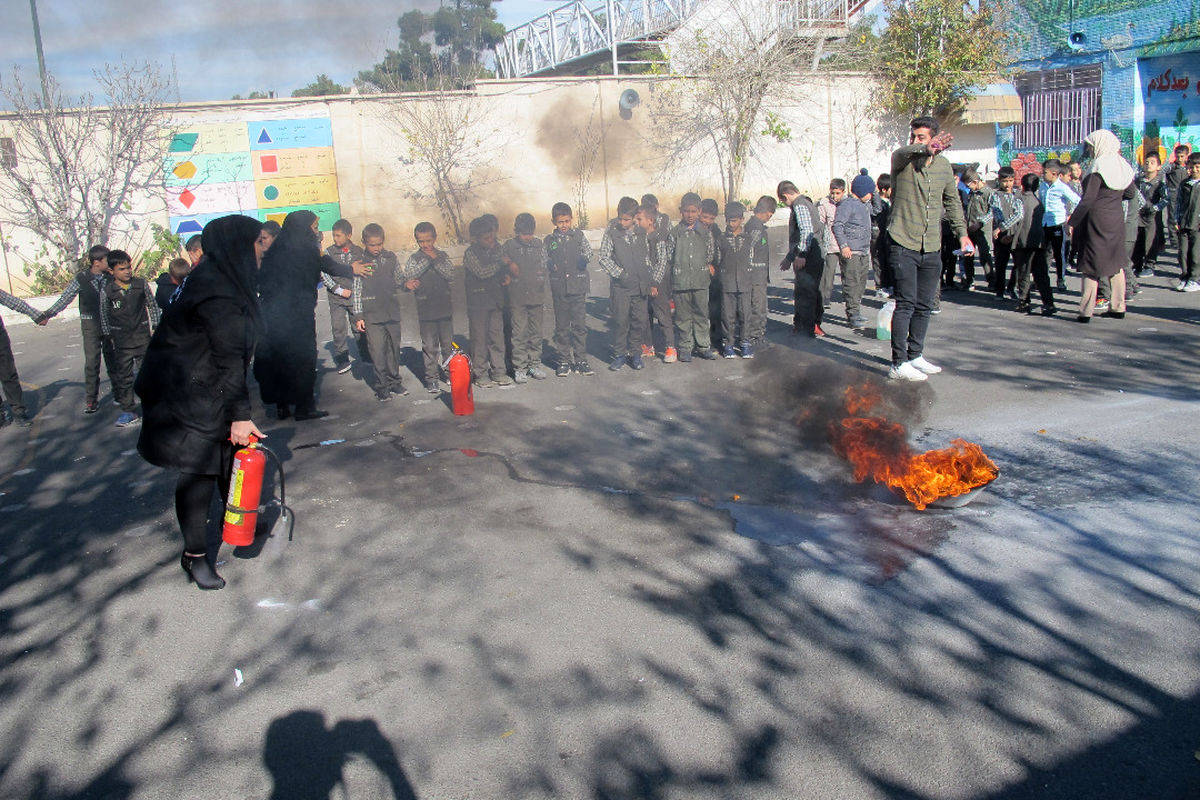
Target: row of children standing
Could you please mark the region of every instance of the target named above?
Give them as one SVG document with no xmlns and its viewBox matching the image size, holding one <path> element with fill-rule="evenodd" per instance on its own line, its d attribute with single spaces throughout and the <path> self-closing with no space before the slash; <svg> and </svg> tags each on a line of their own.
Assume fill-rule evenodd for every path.
<svg viewBox="0 0 1200 800">
<path fill-rule="evenodd" d="M 658 322 L 665 363 L 717 358 L 711 328 L 716 323 L 724 357 L 753 358 L 755 347 L 766 339 L 768 246 L 765 224 L 777 209 L 774 198 L 761 197 L 747 223 L 743 204 L 727 204 L 724 230 L 717 225 L 710 203 L 689 192 L 680 203 L 681 222 L 672 227 L 653 195 L 619 200 L 616 218 L 606 227 L 597 256 L 600 267 L 609 275 L 614 347 L 609 369 L 642 368 L 646 358 L 656 357 L 651 320 Z M 593 252 L 583 232 L 575 227 L 572 208 L 559 202 L 551 208 L 552 233 L 542 239 L 535 236 L 536 219 L 526 212 L 515 217 L 513 238 L 500 242 L 498 218 L 488 213 L 469 222 L 470 241 L 462 261 L 474 383 L 479 389 L 548 378 L 542 359 L 544 305 L 548 289 L 554 313 L 553 360 L 557 376 L 595 374 L 587 358 L 587 308 Z M 346 263 L 365 262 L 373 266 L 369 275 L 347 280 L 323 276 L 329 296 L 336 369 L 349 371 L 348 328 L 367 334 L 365 345 L 374 367 L 376 396 L 381 402 L 406 393 L 399 376 L 400 292 L 413 293 L 420 322 L 426 391 L 438 393 L 445 378 L 441 368 L 452 349 L 452 284 L 456 271 L 447 254 L 437 248 L 436 228 L 424 221 L 413 230 L 419 249 L 403 263 L 384 247 L 385 231 L 374 222 L 363 229 L 361 248 L 351 242 L 353 227 L 343 219 L 334 224 L 334 242 L 327 254 Z M 710 313 L 710 294 L 715 295 L 717 314 Z"/>
</svg>

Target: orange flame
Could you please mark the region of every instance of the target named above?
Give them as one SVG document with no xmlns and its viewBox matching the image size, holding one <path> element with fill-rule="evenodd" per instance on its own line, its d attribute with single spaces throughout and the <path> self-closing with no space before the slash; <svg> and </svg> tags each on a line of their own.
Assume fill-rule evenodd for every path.
<svg viewBox="0 0 1200 800">
<path fill-rule="evenodd" d="M 960 495 L 995 480 L 999 470 L 977 444 L 960 439 L 953 440 L 950 447 L 918 454 L 908 445 L 906 427 L 882 417 L 861 416 L 872 411 L 882 397 L 877 386 L 847 387 L 845 394 L 847 417 L 829 428 L 834 451 L 851 464 L 855 481 L 860 482 L 868 478 L 904 495 L 919 511 L 939 498 Z"/>
</svg>

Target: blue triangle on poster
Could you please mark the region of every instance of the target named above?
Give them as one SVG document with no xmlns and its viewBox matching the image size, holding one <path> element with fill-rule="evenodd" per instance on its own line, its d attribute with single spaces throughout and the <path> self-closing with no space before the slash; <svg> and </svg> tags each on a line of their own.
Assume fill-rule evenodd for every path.
<svg viewBox="0 0 1200 800">
<path fill-rule="evenodd" d="M 177 235 L 181 234 L 202 233 L 202 227 L 197 220 L 186 220 L 188 221 L 181 222 L 175 231 Z"/>
<path fill-rule="evenodd" d="M 273 141 L 265 128 L 262 128 L 259 136 L 256 143 L 262 144 L 266 144 L 273 143 Z"/>
</svg>

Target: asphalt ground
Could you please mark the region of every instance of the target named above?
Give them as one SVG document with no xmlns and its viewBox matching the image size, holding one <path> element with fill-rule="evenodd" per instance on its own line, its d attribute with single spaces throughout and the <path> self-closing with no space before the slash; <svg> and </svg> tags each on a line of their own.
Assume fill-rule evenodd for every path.
<svg viewBox="0 0 1200 800">
<path fill-rule="evenodd" d="M 362 364 L 338 376 L 323 343 L 320 403 L 332 416 L 300 424 L 255 414 L 285 466 L 291 523 L 268 510 L 254 547 L 220 549 L 224 591 L 200 593 L 179 572 L 172 476 L 136 456 L 137 429 L 118 430 L 104 381 L 101 413 L 84 417 L 78 323 L 9 327 L 36 424 L 0 430 L 0 793 L 4 798 L 1200 798 L 1200 516 L 1196 508 L 1200 295 L 1173 293 L 1174 278 L 1149 278 L 1126 319 L 1074 323 L 1075 278 L 1056 318 L 1018 316 L 983 293 L 948 292 L 927 340 L 927 356 L 947 369 L 924 384 L 882 384 L 889 416 L 908 425 L 915 448 L 942 447 L 958 436 L 981 444 L 1001 475 L 965 509 L 917 511 L 875 484 L 855 484 L 823 433 L 844 386 L 883 379 L 889 347 L 831 319 L 817 342 L 789 335 L 790 282 L 772 277 L 770 347 L 754 358 L 607 371 L 606 287 L 597 272 L 590 309 L 595 374 L 477 392 L 475 415 L 460 418 L 407 377 L 412 395 L 377 404 Z M 406 365 L 419 366 L 412 314 L 405 317 Z M 321 303 L 317 330 L 327 337 L 329 316 Z"/>
</svg>

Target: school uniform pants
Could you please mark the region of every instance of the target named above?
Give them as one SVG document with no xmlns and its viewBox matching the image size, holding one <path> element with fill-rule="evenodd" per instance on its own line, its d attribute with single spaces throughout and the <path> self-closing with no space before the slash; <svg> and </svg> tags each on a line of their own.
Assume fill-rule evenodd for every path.
<svg viewBox="0 0 1200 800">
<path fill-rule="evenodd" d="M 1053 258 L 1056 270 L 1057 281 L 1063 281 L 1065 277 L 1065 235 L 1062 224 L 1050 226 L 1043 226 L 1043 239 L 1048 269 L 1049 259 Z"/>
<path fill-rule="evenodd" d="M 1038 290 L 1044 307 L 1049 308 L 1054 307 L 1054 301 L 1049 279 L 1047 253 L 1044 247 L 1037 248 L 1016 248 L 1012 252 L 1017 283 L 1017 292 L 1020 305 L 1028 305 L 1030 301 L 1031 278 Z"/>
<path fill-rule="evenodd" d="M 820 289 L 823 306 L 830 306 L 833 290 L 835 275 L 840 266 L 840 253 L 829 253 L 824 255 L 824 267 L 821 274 L 820 281 Z"/>
<path fill-rule="evenodd" d="M 973 286 L 976 271 L 976 264 L 982 267 L 985 279 L 990 282 L 993 268 L 991 246 L 987 229 L 982 229 L 970 234 L 970 238 L 975 248 L 975 253 L 963 256 L 963 268 L 967 286 Z"/>
<path fill-rule="evenodd" d="M 1180 281 L 1185 282 L 1200 280 L 1200 240 L 1200 232 L 1193 230 L 1180 231 L 1178 236 L 1179 248 L 1179 261 L 1181 270 Z"/>
<path fill-rule="evenodd" d="M 890 252 L 891 246 L 890 237 L 885 231 L 880 233 L 875 245 L 876 281 L 877 289 L 891 289 L 894 285 L 894 276 L 890 261 Z"/>
<path fill-rule="evenodd" d="M 23 398 L 23 394 L 9 336 L 2 320 L 0 320 L 0 384 L 5 398 L 11 407 L 14 415 L 20 415 L 25 413 L 26 409 Z"/>
<path fill-rule="evenodd" d="M 751 339 L 750 319 L 751 315 L 751 293 L 747 291 L 724 291 L 722 296 L 721 313 L 721 328 L 724 345 L 732 345 L 736 342 L 745 342 Z"/>
<path fill-rule="evenodd" d="M 861 300 L 865 291 L 870 267 L 868 254 L 864 252 L 852 252 L 850 258 L 840 258 L 840 265 L 842 273 L 842 292 L 848 321 L 852 321 L 860 315 Z"/>
<path fill-rule="evenodd" d="M 500 304 L 480 307 L 468 308 L 468 318 L 471 352 L 472 376 L 480 380 L 490 375 L 496 377 L 506 373 L 504 330 L 504 309 Z"/>
<path fill-rule="evenodd" d="M 769 279 L 766 267 L 756 269 L 753 275 L 750 291 L 750 307 L 748 324 L 750 341 L 759 342 L 765 338 L 768 316 L 767 292 Z"/>
<path fill-rule="evenodd" d="M 797 268 L 795 261 L 793 267 L 795 278 L 793 295 L 794 299 L 793 327 L 798 332 L 811 333 L 823 320 L 824 306 L 820 287 L 825 264 L 823 260 L 814 260 L 812 264 Z"/>
<path fill-rule="evenodd" d="M 88 402 L 96 401 L 99 394 L 99 383 L 100 365 L 102 357 L 111 384 L 115 384 L 114 375 L 116 371 L 114 350 L 111 338 L 103 335 L 100 320 L 90 317 L 80 317 L 84 362 L 85 398 Z"/>
<path fill-rule="evenodd" d="M 568 294 L 562 286 L 552 283 L 551 290 L 555 322 L 554 345 L 559 360 L 570 363 L 585 357 L 587 332 L 586 319 L 586 294 Z"/>
<path fill-rule="evenodd" d="M 995 239 L 993 276 L 989 288 L 999 297 L 1003 297 L 1006 287 L 1006 283 L 1011 251 L 1011 242 L 1006 242 L 1000 239 Z M 1011 288 L 1011 281 L 1008 286 Z"/>
<path fill-rule="evenodd" d="M 1157 218 L 1151 220 L 1147 227 L 1139 227 L 1132 257 L 1133 265 L 1135 270 L 1152 269 L 1156 267 L 1158 258 L 1164 246 L 1165 233 Z"/>
<path fill-rule="evenodd" d="M 614 357 L 625 355 L 640 355 L 640 348 L 649 341 L 649 327 L 647 294 L 637 290 L 614 284 L 612 288 L 614 331 Z"/>
<path fill-rule="evenodd" d="M 113 379 L 113 390 L 114 396 L 123 411 L 132 413 L 137 411 L 137 400 L 133 387 L 138 368 L 145 354 L 146 346 L 122 346 L 118 343 L 114 342 L 115 375 Z"/>
<path fill-rule="evenodd" d="M 1081 296 L 1078 315 L 1082 317 L 1092 317 L 1096 301 L 1099 294 L 1099 280 L 1084 275 L 1082 279 Z M 1111 291 L 1110 308 L 1112 312 L 1122 313 L 1126 310 L 1125 301 L 1125 275 L 1123 270 L 1110 278 Z"/>
<path fill-rule="evenodd" d="M 349 360 L 348 339 L 353 317 L 352 299 L 344 298 L 327 291 L 326 293 L 330 316 L 334 361 L 342 363 Z"/>
<path fill-rule="evenodd" d="M 441 362 L 449 358 L 453 348 L 453 326 L 451 316 L 437 319 L 421 319 L 419 323 L 425 372 L 425 380 L 427 384 L 439 378 Z"/>
<path fill-rule="evenodd" d="M 707 315 L 710 325 L 710 343 L 714 345 L 721 336 L 721 326 L 722 314 L 721 307 L 724 293 L 719 273 L 713 276 L 709 286 Z"/>
<path fill-rule="evenodd" d="M 708 288 L 698 289 L 674 290 L 673 295 L 675 306 L 674 321 L 678 348 L 686 351 L 699 350 L 703 351 L 711 349 L 710 326 L 708 315 Z"/>
<path fill-rule="evenodd" d="M 940 251 L 927 252 L 915 251 L 894 244 L 891 251 L 891 258 L 895 271 L 895 308 L 892 319 L 892 363 L 897 366 L 922 356 L 932 310 L 939 286 L 939 278 L 942 268 Z"/>
<path fill-rule="evenodd" d="M 544 306 L 540 303 L 535 305 L 531 304 L 517 304 L 511 306 L 511 324 L 512 362 L 515 371 L 527 370 L 540 362 L 542 355 L 542 326 L 544 315 Z"/>
<path fill-rule="evenodd" d="M 366 320 L 366 335 L 369 347 L 373 355 L 372 363 L 376 377 L 376 393 L 400 388 L 402 382 L 399 375 L 399 357 L 402 333 L 400 320 L 378 321 Z"/>
<path fill-rule="evenodd" d="M 657 320 L 663 337 L 663 348 L 672 348 L 676 346 L 676 339 L 673 313 L 672 308 L 672 290 L 669 269 L 667 275 L 658 286 L 658 292 L 656 296 L 651 296 L 648 300 L 651 318 Z M 652 342 L 652 335 L 651 326 L 647 327 L 647 343 Z"/>
</svg>

